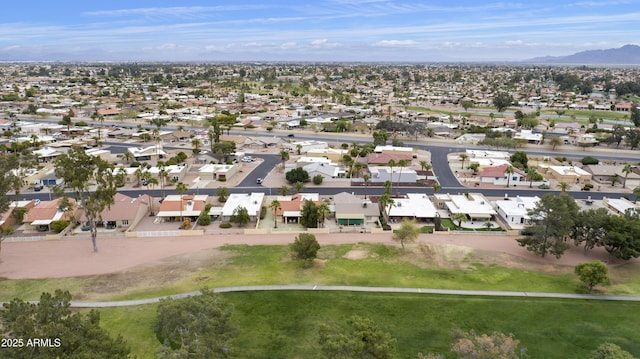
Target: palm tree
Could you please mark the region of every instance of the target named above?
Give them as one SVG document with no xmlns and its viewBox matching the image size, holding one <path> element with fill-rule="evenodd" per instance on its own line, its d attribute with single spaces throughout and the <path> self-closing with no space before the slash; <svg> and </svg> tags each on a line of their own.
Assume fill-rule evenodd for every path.
<svg viewBox="0 0 640 359">
<path fill-rule="evenodd" d="M 440 191 L 441 188 L 442 190 L 442 186 L 438 183 L 436 183 L 438 182 L 434 183 L 432 187 L 434 192 L 434 194 Z"/>
<path fill-rule="evenodd" d="M 563 144 L 563 140 L 558 136 L 554 136 L 549 138 L 549 144 L 551 144 L 552 148 L 552 150 L 555 150 L 557 146 L 561 145 Z"/>
<path fill-rule="evenodd" d="M 484 224 L 484 228 L 485 227 L 488 229 L 486 230 L 491 230 L 493 228 L 493 224 L 490 220 L 488 221 Z"/>
<path fill-rule="evenodd" d="M 557 186 L 562 192 L 566 192 L 566 190 L 571 186 L 568 183 L 564 182 L 559 182 L 557 185 Z"/>
<path fill-rule="evenodd" d="M 368 185 L 370 182 L 370 176 L 369 174 L 365 174 L 364 176 L 363 174 L 363 180 L 365 187 L 365 197 L 364 195 L 365 201 L 367 198 L 367 193 Z"/>
<path fill-rule="evenodd" d="M 528 177 L 530 181 L 530 185 L 529 188 L 532 188 L 533 179 L 537 172 L 535 168 L 531 167 L 528 167 L 526 171 L 527 177 Z"/>
<path fill-rule="evenodd" d="M 280 189 L 279 188 L 280 193 L 282 196 L 286 196 L 290 194 L 291 192 L 290 187 L 286 185 L 282 185 Z"/>
<path fill-rule="evenodd" d="M 165 168 L 165 164 L 164 161 L 157 161 L 157 166 L 159 170 L 158 175 L 158 177 L 160 181 L 160 187 L 161 185 L 163 200 L 165 197 L 165 187 L 166 181 L 169 177 L 168 173 Z"/>
<path fill-rule="evenodd" d="M 135 170 L 134 175 L 137 180 L 137 186 L 139 187 L 141 184 L 141 179 L 144 175 L 143 168 L 141 165 Z"/>
<path fill-rule="evenodd" d="M 458 222 L 457 227 L 460 228 L 461 228 L 461 222 L 467 220 L 467 215 L 463 213 L 454 213 L 453 215 L 452 213 L 451 219 L 452 221 L 456 221 Z"/>
<path fill-rule="evenodd" d="M 364 167 L 363 163 L 358 161 L 355 161 L 353 165 L 351 177 L 353 178 L 354 177 L 358 178 L 360 175 Z"/>
<path fill-rule="evenodd" d="M 507 175 L 507 183 L 506 187 L 509 187 L 510 181 L 511 178 L 515 171 L 514 170 L 513 166 L 509 165 L 505 170 L 505 174 Z"/>
<path fill-rule="evenodd" d="M 461 162 L 461 169 L 464 169 L 464 163 L 469 157 L 466 153 L 462 153 L 458 156 Z"/>
<path fill-rule="evenodd" d="M 216 196 L 218 196 L 218 201 L 223 203 L 226 202 L 230 194 L 229 188 L 222 186 L 216 190 Z"/>
<path fill-rule="evenodd" d="M 150 213 L 153 217 L 154 214 L 153 199 L 151 195 L 151 188 L 152 190 L 155 185 L 158 185 L 158 181 L 149 171 L 145 171 L 142 175 L 143 184 L 144 183 L 145 183 L 147 187 L 147 192 L 149 200 L 150 212 Z"/>
<path fill-rule="evenodd" d="M 615 176 L 611 177 L 611 186 L 614 187 L 619 181 L 620 183 L 620 179 L 617 175 L 613 175 Z"/>
<path fill-rule="evenodd" d="M 192 146 L 192 150 L 193 154 L 198 154 L 200 151 L 200 147 L 202 144 L 202 142 L 197 138 L 195 138 L 191 140 Z"/>
<path fill-rule="evenodd" d="M 282 162 L 282 166 L 283 172 L 285 169 L 286 161 L 289 160 L 290 156 L 288 151 L 283 150 L 279 152 L 281 153 L 280 154 Z"/>
<path fill-rule="evenodd" d="M 424 171 L 428 171 L 432 168 L 431 164 L 430 164 L 425 160 L 421 160 L 419 163 L 422 170 Z"/>
<path fill-rule="evenodd" d="M 393 169 L 397 164 L 395 160 L 394 159 L 390 159 L 387 164 L 387 165 L 390 169 L 390 179 L 391 185 L 389 189 L 389 193 L 391 194 L 392 193 L 393 181 Z"/>
<path fill-rule="evenodd" d="M 181 181 L 176 184 L 176 186 L 175 191 L 179 194 L 180 198 L 180 221 L 183 222 L 182 212 L 183 208 L 182 202 L 183 200 L 183 194 L 188 191 L 188 187 L 182 182 Z"/>
<path fill-rule="evenodd" d="M 394 201 L 389 193 L 385 192 L 379 197 L 378 201 L 381 207 L 382 207 L 383 213 L 387 218 L 388 220 L 390 208 L 392 207 L 395 202 Z"/>
<path fill-rule="evenodd" d="M 627 164 L 623 167 L 622 171 L 624 174 L 624 181 L 623 188 L 626 188 L 626 183 L 628 175 L 629 174 L 633 172 L 633 166 L 629 164 Z"/>
<path fill-rule="evenodd" d="M 397 194 L 395 195 L 399 196 L 399 193 L 400 181 L 402 173 L 402 169 L 407 166 L 410 162 L 408 160 L 402 159 L 398 161 L 399 173 L 397 185 Z"/>
<path fill-rule="evenodd" d="M 304 183 L 302 182 L 298 181 L 294 183 L 293 186 L 296 190 L 296 193 L 300 193 L 304 187 Z"/>
<path fill-rule="evenodd" d="M 317 207 L 318 219 L 319 228 L 320 226 L 324 227 L 324 223 L 327 216 L 328 217 L 330 213 L 330 209 L 327 203 L 322 203 Z"/>
<path fill-rule="evenodd" d="M 278 199 L 273 199 L 269 206 L 273 212 L 274 220 L 274 228 L 277 228 L 277 211 L 282 209 L 281 204 Z"/>
</svg>

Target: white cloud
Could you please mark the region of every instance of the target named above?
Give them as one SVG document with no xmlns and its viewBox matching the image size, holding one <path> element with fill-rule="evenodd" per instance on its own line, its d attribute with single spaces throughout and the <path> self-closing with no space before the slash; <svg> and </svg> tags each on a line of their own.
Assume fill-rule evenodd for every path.
<svg viewBox="0 0 640 359">
<path fill-rule="evenodd" d="M 416 41 L 412 40 L 383 40 L 374 44 L 374 46 L 385 47 L 412 47 L 417 45 L 418 44 Z"/>
<path fill-rule="evenodd" d="M 520 40 L 510 40 L 503 42 L 507 45 L 512 46 L 519 46 L 524 45 L 524 41 Z"/>
<path fill-rule="evenodd" d="M 338 43 L 334 43 L 330 42 L 326 39 L 317 39 L 319 40 L 314 40 L 310 43 L 311 47 L 316 48 L 335 48 L 340 46 L 340 44 Z"/>
</svg>

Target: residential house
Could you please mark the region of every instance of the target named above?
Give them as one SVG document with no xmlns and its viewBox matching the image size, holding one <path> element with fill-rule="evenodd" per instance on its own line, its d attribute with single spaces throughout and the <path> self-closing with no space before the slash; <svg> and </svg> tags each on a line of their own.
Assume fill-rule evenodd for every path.
<svg viewBox="0 0 640 359">
<path fill-rule="evenodd" d="M 412 154 L 408 153 L 370 153 L 367 158 L 367 163 L 370 165 L 386 165 L 392 160 L 397 163 L 402 160 L 406 161 L 410 164 L 412 159 Z"/>
<path fill-rule="evenodd" d="M 525 172 L 519 169 L 508 164 L 502 164 L 498 166 L 487 167 L 479 170 L 478 177 L 481 183 L 490 183 L 496 185 L 502 185 L 506 186 L 508 184 L 511 186 L 516 186 L 519 182 L 523 182 L 527 180 Z M 511 166 L 513 172 L 510 176 L 505 171 Z"/>
<path fill-rule="evenodd" d="M 212 179 L 222 181 L 226 181 L 230 179 L 240 170 L 241 166 L 234 164 L 230 165 L 224 164 L 206 164 L 199 169 L 201 179 Z"/>
<path fill-rule="evenodd" d="M 282 143 L 282 139 L 278 137 L 272 136 L 274 137 L 262 136 L 247 136 L 242 147 L 245 148 L 261 149 L 268 148 L 275 148 L 279 147 Z"/>
<path fill-rule="evenodd" d="M 432 202 L 426 194 L 416 193 L 407 193 L 404 198 L 393 198 L 394 203 L 389 210 L 389 218 L 398 221 L 405 219 L 414 219 L 421 222 L 432 222 L 437 215 L 437 210 Z"/>
<path fill-rule="evenodd" d="M 345 149 L 340 149 L 327 148 L 323 149 L 311 149 L 306 152 L 306 157 L 317 157 L 326 158 L 334 162 L 338 162 L 341 161 L 344 155 L 349 154 L 349 151 Z"/>
<path fill-rule="evenodd" d="M 324 178 L 344 178 L 346 175 L 346 171 L 342 169 L 338 166 L 333 164 L 326 164 L 321 162 L 319 163 L 313 163 L 303 166 L 303 169 L 309 174 L 310 178 L 312 178 L 318 175 L 322 176 Z"/>
<path fill-rule="evenodd" d="M 208 195 L 188 195 L 169 195 L 164 198 L 161 204 L 158 212 L 156 216 L 167 221 L 172 221 L 179 220 L 180 217 L 189 218 L 193 221 L 197 220 L 198 217 L 205 208 L 208 199 Z"/>
<path fill-rule="evenodd" d="M 578 167 L 574 166 L 557 166 L 549 165 L 542 163 L 537 167 L 540 173 L 554 179 L 559 182 L 564 182 L 568 184 L 582 184 L 591 183 L 592 178 L 592 174 Z"/>
<path fill-rule="evenodd" d="M 369 171 L 371 174 L 371 183 L 383 183 L 387 181 L 390 181 L 394 183 L 415 183 L 418 179 L 417 172 L 411 168 L 405 167 L 374 166 L 369 166 Z"/>
<path fill-rule="evenodd" d="M 448 194 L 434 194 L 434 200 L 436 208 L 443 209 L 447 209 L 450 215 L 458 213 L 462 213 L 468 216 L 471 221 L 487 221 L 497 214 L 486 198 L 481 193 L 473 193 L 454 195 Z"/>
<path fill-rule="evenodd" d="M 350 193 L 342 192 L 334 195 L 334 199 L 335 217 L 337 224 L 349 226 L 354 225 L 366 226 L 368 224 L 380 225 L 379 219 L 380 213 L 379 207 L 368 200 L 365 200 Z"/>
<path fill-rule="evenodd" d="M 534 209 L 540 199 L 538 196 L 530 197 L 518 196 L 515 198 L 506 198 L 502 200 L 498 200 L 493 202 L 497 213 L 510 229 L 521 229 L 530 223 L 529 211 Z"/>
<path fill-rule="evenodd" d="M 259 219 L 265 195 L 266 194 L 254 192 L 249 194 L 231 194 L 223 206 L 221 215 L 223 221 L 229 221 L 237 208 L 242 207 L 246 208 L 252 221 L 255 221 Z"/>
<path fill-rule="evenodd" d="M 34 150 L 32 151 L 33 153 L 37 158 L 39 163 L 47 163 L 51 161 L 56 158 L 56 157 L 65 153 L 65 152 L 57 148 L 47 146 L 40 149 Z"/>
<path fill-rule="evenodd" d="M 155 161 L 166 158 L 167 156 L 166 152 L 164 152 L 161 144 L 155 145 L 141 148 L 131 147 L 127 150 L 134 155 L 135 160 L 140 162 L 143 161 Z"/>
<path fill-rule="evenodd" d="M 302 208 L 306 201 L 311 201 L 320 206 L 319 193 L 299 193 L 291 196 L 280 196 L 276 197 L 280 204 L 281 208 L 276 210 L 276 217 L 282 219 L 282 223 L 299 223 Z"/>
<path fill-rule="evenodd" d="M 535 133 L 531 130 L 521 130 L 521 131 L 513 135 L 513 139 L 516 140 L 521 140 L 531 144 L 538 144 L 542 143 L 543 137 L 542 133 Z"/>
<path fill-rule="evenodd" d="M 148 196 L 144 195 L 133 198 L 117 192 L 114 198 L 114 202 L 111 206 L 100 213 L 98 225 L 107 229 L 126 228 L 133 228 L 140 220 L 146 216 L 149 210 Z M 86 217 L 83 215 L 80 220 L 88 225 Z"/>
<path fill-rule="evenodd" d="M 27 229 L 44 232 L 52 230 L 51 226 L 52 222 L 62 220 L 73 221 L 77 218 L 78 210 L 75 199 L 69 197 L 69 202 L 72 208 L 67 211 L 63 211 L 60 209 L 62 198 L 58 198 L 50 201 L 43 201 L 29 209 L 23 220 Z"/>
<path fill-rule="evenodd" d="M 412 147 L 403 147 L 388 145 L 379 145 L 374 148 L 374 153 L 403 154 L 407 155 L 412 156 L 414 152 L 414 148 Z"/>
<path fill-rule="evenodd" d="M 4 213 L 0 214 L 0 227 L 2 230 L 6 230 L 9 228 L 13 228 L 17 223 L 16 219 L 13 215 L 14 211 L 24 211 L 25 213 L 36 205 L 36 200 L 25 200 L 23 201 L 13 201 L 9 204 L 8 208 Z"/>
<path fill-rule="evenodd" d="M 588 165 L 584 167 L 584 170 L 591 174 L 593 181 L 597 182 L 601 184 L 610 184 L 613 177 L 618 177 L 617 182 L 621 183 L 625 175 L 620 176 L 621 171 L 624 166 L 618 165 L 602 165 Z"/>
<path fill-rule="evenodd" d="M 324 149 L 328 148 L 328 143 L 320 141 L 312 140 L 306 141 L 298 141 L 284 144 L 285 148 L 292 152 L 306 154 L 309 150 L 314 149 Z"/>
<path fill-rule="evenodd" d="M 603 205 L 608 209 L 614 213 L 619 215 L 623 215 L 629 211 L 634 211 L 632 212 L 640 213 L 640 205 L 629 200 L 625 198 L 621 198 L 617 199 L 605 197 L 603 199 Z"/>
</svg>

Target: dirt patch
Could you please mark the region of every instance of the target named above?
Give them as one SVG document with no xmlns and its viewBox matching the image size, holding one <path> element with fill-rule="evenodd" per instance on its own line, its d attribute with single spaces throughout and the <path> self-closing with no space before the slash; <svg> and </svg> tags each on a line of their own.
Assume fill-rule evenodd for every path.
<svg viewBox="0 0 640 359">
<path fill-rule="evenodd" d="M 359 249 L 352 249 L 343 256 L 343 258 L 353 260 L 358 260 L 365 259 L 369 257 L 369 253 L 367 250 Z"/>
<path fill-rule="evenodd" d="M 118 293 L 122 294 L 176 284 L 206 268 L 221 268 L 226 264 L 231 252 L 215 249 L 205 249 L 199 251 L 170 257 L 151 263 L 140 265 L 125 271 L 87 277 L 87 283 L 79 294 L 74 294 L 74 298 L 79 299 L 95 298 L 108 294 Z"/>
</svg>

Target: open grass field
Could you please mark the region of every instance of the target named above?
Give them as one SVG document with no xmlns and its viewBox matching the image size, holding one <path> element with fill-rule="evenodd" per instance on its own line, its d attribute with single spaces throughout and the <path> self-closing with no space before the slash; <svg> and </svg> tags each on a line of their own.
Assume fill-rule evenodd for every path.
<svg viewBox="0 0 640 359">
<path fill-rule="evenodd" d="M 223 297 L 234 305 L 233 321 L 240 331 L 235 344 L 237 358 L 321 358 L 317 341 L 317 328 L 322 323 L 344 323 L 349 316 L 356 314 L 370 318 L 398 340 L 398 358 L 416 358 L 418 352 L 447 353 L 451 342 L 451 329 L 475 330 L 480 333 L 499 331 L 513 334 L 527 350 L 528 358 L 584 358 L 602 342 L 614 342 L 636 356 L 640 356 L 640 316 L 631 314 L 640 311 L 640 303 L 509 298 L 500 298 L 349 292 L 273 292 L 224 293 Z M 102 324 L 114 333 L 123 333 L 139 358 L 152 358 L 155 349 L 159 344 L 151 330 L 156 305 L 138 307 L 102 309 Z"/>
<path fill-rule="evenodd" d="M 451 328 L 472 329 L 484 333 L 499 331 L 511 333 L 527 347 L 530 358 L 581 358 L 603 341 L 613 342 L 640 357 L 640 334 L 635 331 L 640 326 L 639 303 L 510 298 L 495 298 L 401 294 L 322 292 L 282 292 L 228 293 L 222 295 L 235 305 L 234 320 L 241 331 L 236 344 L 238 358 L 318 358 L 317 327 L 320 323 L 344 322 L 352 314 L 369 317 L 398 339 L 399 357 L 415 358 L 418 351 L 445 353 L 450 345 Z M 462 247 L 422 244 L 412 245 L 404 252 L 394 245 L 357 243 L 323 246 L 311 268 L 303 269 L 300 262 L 291 261 L 288 247 L 235 245 L 205 250 L 143 266 L 122 273 L 51 280 L 5 280 L 0 283 L 0 301 L 14 298 L 37 299 L 42 291 L 52 291 L 57 288 L 69 290 L 77 301 L 139 299 L 223 286 L 277 284 L 346 285 L 554 292 L 572 293 L 581 292 L 573 267 L 528 263 L 522 258 L 466 249 Z M 121 333 L 139 358 L 152 358 L 159 344 L 151 330 L 155 316 L 156 304 L 134 307 L 101 309 L 102 325 L 113 333 Z M 634 262 L 610 268 L 611 287 L 597 289 L 599 293 L 633 295 L 640 295 L 639 263 Z"/>
</svg>

